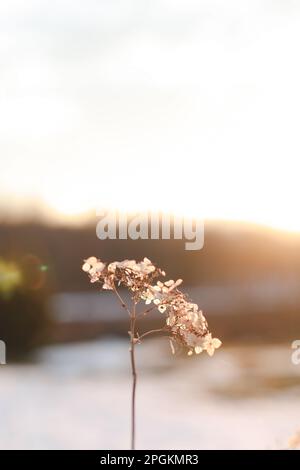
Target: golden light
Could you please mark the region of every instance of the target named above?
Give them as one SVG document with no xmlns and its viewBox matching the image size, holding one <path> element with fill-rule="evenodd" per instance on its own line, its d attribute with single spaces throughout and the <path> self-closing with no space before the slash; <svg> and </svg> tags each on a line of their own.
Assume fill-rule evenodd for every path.
<svg viewBox="0 0 300 470">
<path fill-rule="evenodd" d="M 5 297 L 10 296 L 14 291 L 16 289 L 21 285 L 22 281 L 22 275 L 20 270 L 15 263 L 5 261 L 0 259 L 0 293 Z"/>
<path fill-rule="evenodd" d="M 41 197 L 49 211 L 49 217 L 74 218 L 84 221 L 88 213 L 96 215 L 96 211 L 100 209 L 111 209 L 123 212 L 146 211 L 172 213 L 177 215 L 207 219 L 215 219 L 252 222 L 291 231 L 300 231 L 300 219 L 297 215 L 297 201 L 300 197 L 299 191 L 294 183 L 297 174 L 290 175 L 288 179 L 282 180 L 282 173 L 280 167 L 276 172 L 273 168 L 272 180 L 266 171 L 259 176 L 261 181 L 257 181 L 255 170 L 260 165 L 259 158 L 253 157 L 252 165 L 253 171 L 249 170 L 246 177 L 240 172 L 223 177 L 228 172 L 227 163 L 218 165 L 218 174 L 214 175 L 215 170 L 210 160 L 194 166 L 190 174 L 183 164 L 175 166 L 167 180 L 163 176 L 157 179 L 155 174 L 143 182 L 143 176 L 133 179 L 130 173 L 130 169 L 122 171 L 122 177 L 115 175 L 111 168 L 106 169 L 107 179 L 98 181 L 98 175 L 104 165 L 94 162 L 96 171 L 90 176 L 88 183 L 82 181 L 82 176 L 74 173 L 71 180 L 64 184 L 64 178 L 59 182 L 55 181 L 55 175 L 48 175 L 49 186 L 45 185 L 40 189 Z M 236 167 L 238 162 L 233 160 L 230 167 Z"/>
</svg>

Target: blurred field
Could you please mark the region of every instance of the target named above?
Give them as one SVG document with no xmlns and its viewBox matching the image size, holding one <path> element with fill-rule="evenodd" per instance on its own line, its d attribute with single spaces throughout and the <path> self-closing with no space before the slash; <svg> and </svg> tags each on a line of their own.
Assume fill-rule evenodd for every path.
<svg viewBox="0 0 300 470">
<path fill-rule="evenodd" d="M 212 359 L 205 355 L 195 358 L 175 357 L 170 354 L 167 339 L 146 340 L 139 348 L 137 353 L 139 374 L 138 391 L 138 448 L 174 449 L 179 448 L 194 449 L 281 449 L 286 447 L 288 437 L 300 427 L 299 393 L 300 389 L 300 368 L 290 364 L 290 345 L 278 346 L 222 348 Z M 38 351 L 32 364 L 5 366 L 1 368 L 0 433 L 0 448 L 49 449 L 98 449 L 129 448 L 129 418 L 130 382 L 128 348 L 126 341 L 111 338 L 104 341 L 49 347 Z"/>
</svg>

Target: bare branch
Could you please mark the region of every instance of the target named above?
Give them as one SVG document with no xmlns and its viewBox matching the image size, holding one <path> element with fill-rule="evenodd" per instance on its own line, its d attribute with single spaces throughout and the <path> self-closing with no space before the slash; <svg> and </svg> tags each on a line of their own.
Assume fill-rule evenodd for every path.
<svg viewBox="0 0 300 470">
<path fill-rule="evenodd" d="M 159 332 L 163 332 L 167 331 L 166 327 L 162 327 L 164 328 L 150 330 L 147 332 L 138 337 L 138 341 L 139 340 L 151 334 Z"/>
<path fill-rule="evenodd" d="M 120 295 L 115 286 L 114 285 L 114 289 L 113 290 L 117 296 L 120 302 L 122 307 L 126 310 L 129 316 L 131 317 L 132 314 L 131 313 L 129 309 Z"/>
</svg>

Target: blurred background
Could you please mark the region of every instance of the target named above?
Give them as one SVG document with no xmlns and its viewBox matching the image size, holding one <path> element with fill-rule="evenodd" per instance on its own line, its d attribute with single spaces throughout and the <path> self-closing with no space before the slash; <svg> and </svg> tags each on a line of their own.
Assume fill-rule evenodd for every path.
<svg viewBox="0 0 300 470">
<path fill-rule="evenodd" d="M 128 321 L 111 292 L 100 293 L 81 270 L 82 259 L 94 254 L 105 261 L 148 257 L 166 271 L 168 278 L 184 278 L 183 290 L 203 308 L 213 334 L 224 342 L 213 358 L 206 356 L 188 358 L 179 352 L 172 357 L 166 338 L 147 339 L 138 348 L 138 448 L 179 449 L 286 448 L 288 438 L 300 428 L 300 367 L 291 363 L 291 342 L 300 338 L 300 278 L 299 149 L 300 67 L 297 59 L 300 37 L 300 5 L 294 0 L 164 0 L 148 2 L 144 0 L 37 0 L 2 0 L 0 9 L 0 339 L 7 343 L 7 365 L 0 366 L 0 448 L 49 449 L 117 449 L 129 447 L 130 381 L 128 342 Z M 184 251 L 184 240 L 102 240 L 96 239 L 97 207 L 128 211 L 151 210 L 205 219 L 205 245 L 201 251 Z M 156 313 L 141 325 L 141 330 L 162 325 L 162 317 Z"/>
</svg>

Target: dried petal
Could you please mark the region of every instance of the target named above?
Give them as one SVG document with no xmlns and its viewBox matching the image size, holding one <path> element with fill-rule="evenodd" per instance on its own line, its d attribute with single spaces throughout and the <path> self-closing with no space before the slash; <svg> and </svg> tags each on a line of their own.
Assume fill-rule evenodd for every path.
<svg viewBox="0 0 300 470">
<path fill-rule="evenodd" d="M 91 268 L 90 264 L 89 264 L 86 262 L 85 262 L 82 267 L 82 270 L 85 272 L 89 272 L 90 268 Z"/>
</svg>

